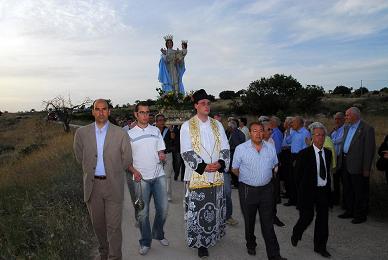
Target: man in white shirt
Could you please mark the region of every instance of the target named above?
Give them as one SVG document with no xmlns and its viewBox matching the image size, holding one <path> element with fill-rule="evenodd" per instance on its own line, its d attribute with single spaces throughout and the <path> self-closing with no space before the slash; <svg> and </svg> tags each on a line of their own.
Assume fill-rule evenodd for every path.
<svg viewBox="0 0 388 260">
<path fill-rule="evenodd" d="M 165 153 L 164 155 L 165 145 L 162 136 L 158 128 L 149 124 L 149 119 L 150 111 L 146 102 L 139 102 L 135 108 L 135 116 L 137 120 L 137 125 L 128 131 L 132 148 L 133 156 L 133 164 L 129 166 L 129 170 L 133 175 L 135 182 L 141 182 L 137 196 L 142 198 L 144 202 L 144 208 L 138 212 L 138 219 L 141 236 L 139 253 L 143 255 L 147 254 L 151 246 L 152 239 L 159 240 L 163 246 L 168 246 L 170 242 L 165 238 L 163 228 L 166 220 L 168 208 L 167 193 L 165 175 L 163 168 L 163 164 L 165 160 Z M 155 206 L 155 218 L 151 232 L 149 217 L 149 205 L 151 197 L 153 195 Z"/>
<path fill-rule="evenodd" d="M 299 218 L 293 229 L 293 233 L 291 237 L 291 244 L 296 247 L 299 240 L 301 240 L 303 234 L 314 218 L 314 207 L 316 210 L 316 215 L 314 233 L 314 251 L 327 259 L 331 256 L 326 247 L 328 239 L 328 209 L 330 205 L 331 185 L 330 169 L 332 156 L 331 151 L 323 147 L 326 134 L 324 126 L 321 124 L 314 123 L 313 134 L 312 133 L 313 145 L 301 150 L 296 161 L 295 171 L 297 175 L 298 198 L 297 205 L 299 212 Z"/>
</svg>

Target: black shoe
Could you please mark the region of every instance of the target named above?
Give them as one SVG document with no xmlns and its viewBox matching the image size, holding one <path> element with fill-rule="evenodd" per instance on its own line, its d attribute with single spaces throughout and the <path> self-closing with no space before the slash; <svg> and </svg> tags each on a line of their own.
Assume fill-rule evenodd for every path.
<svg viewBox="0 0 388 260">
<path fill-rule="evenodd" d="M 247 251 L 249 255 L 256 255 L 256 249 L 255 248 L 251 249 L 248 248 Z"/>
<path fill-rule="evenodd" d="M 199 249 L 198 247 L 198 257 L 201 258 L 207 258 L 209 256 L 208 249 L 204 247 L 200 247 Z"/>
<path fill-rule="evenodd" d="M 286 260 L 288 259 L 283 257 L 279 255 L 278 256 L 270 257 L 269 260 Z"/>
<path fill-rule="evenodd" d="M 344 219 L 353 218 L 353 214 L 349 213 L 350 212 L 345 212 L 345 213 L 338 215 L 338 218 Z"/>
<path fill-rule="evenodd" d="M 351 222 L 351 223 L 356 224 L 358 224 L 366 222 L 366 218 L 354 218 Z"/>
<path fill-rule="evenodd" d="M 288 207 L 291 206 L 296 206 L 296 203 L 289 201 L 288 202 L 283 204 L 283 205 Z"/>
<path fill-rule="evenodd" d="M 279 226 L 277 227 L 282 227 L 286 225 L 281 221 L 280 220 L 277 216 L 275 216 L 274 221 L 274 225 Z"/>
<path fill-rule="evenodd" d="M 291 242 L 292 246 L 296 247 L 298 243 L 298 239 L 293 235 L 291 237 Z"/>
<path fill-rule="evenodd" d="M 314 250 L 314 251 L 322 256 L 322 257 L 329 258 L 331 257 L 331 254 L 325 249 L 323 250 Z"/>
</svg>

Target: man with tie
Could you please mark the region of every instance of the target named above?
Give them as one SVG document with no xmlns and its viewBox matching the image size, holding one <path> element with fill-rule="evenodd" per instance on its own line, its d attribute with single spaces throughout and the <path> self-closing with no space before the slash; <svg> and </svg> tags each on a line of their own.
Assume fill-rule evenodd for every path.
<svg viewBox="0 0 388 260">
<path fill-rule="evenodd" d="M 125 171 L 132 162 L 131 146 L 128 135 L 119 127 L 109 123 L 108 118 L 110 114 L 110 110 L 105 99 L 98 99 L 94 101 L 92 113 L 95 119 L 95 122 L 80 128 L 75 133 L 73 146 L 75 155 L 77 161 L 82 164 L 84 185 L 84 198 L 90 215 L 93 228 L 99 243 L 99 256 L 95 259 L 122 259 L 122 233 L 121 228 L 122 212 L 124 196 Z"/>
<path fill-rule="evenodd" d="M 343 184 L 343 192 L 345 212 L 337 217 L 341 218 L 353 218 L 352 223 L 357 224 L 365 222 L 367 218 L 369 195 L 369 178 L 374 156 L 376 149 L 374 129 L 361 119 L 361 114 L 359 109 L 355 107 L 352 107 L 345 111 L 345 118 L 347 125 L 344 130 L 344 140 L 340 150 L 338 165 L 342 172 Z"/>
<path fill-rule="evenodd" d="M 295 171 L 297 175 L 298 195 L 297 207 L 299 211 L 299 218 L 293 229 L 293 233 L 291 237 L 291 243 L 295 248 L 299 240 L 301 240 L 303 233 L 311 223 L 314 217 L 314 207 L 316 212 L 314 235 L 314 251 L 324 257 L 328 258 L 331 256 L 326 247 L 328 239 L 328 210 L 330 202 L 331 184 L 330 172 L 331 158 L 331 151 L 323 147 L 326 134 L 324 126 L 321 123 L 317 122 L 312 125 L 312 135 L 313 145 L 301 150 L 296 161 Z"/>
</svg>

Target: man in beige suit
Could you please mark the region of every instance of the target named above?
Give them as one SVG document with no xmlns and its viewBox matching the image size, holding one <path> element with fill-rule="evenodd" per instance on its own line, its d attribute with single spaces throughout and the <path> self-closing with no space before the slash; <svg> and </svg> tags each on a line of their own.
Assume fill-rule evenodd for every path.
<svg viewBox="0 0 388 260">
<path fill-rule="evenodd" d="M 92 113 L 96 122 L 80 128 L 75 133 L 73 146 L 75 155 L 78 162 L 82 164 L 84 184 L 84 201 L 86 202 L 94 230 L 99 242 L 99 257 L 96 259 L 121 259 L 122 255 L 121 251 L 122 241 L 121 223 L 124 194 L 125 171 L 132 162 L 132 156 L 130 143 L 128 135 L 119 127 L 109 123 L 108 118 L 110 111 L 105 99 L 99 99 L 94 102 Z"/>
</svg>

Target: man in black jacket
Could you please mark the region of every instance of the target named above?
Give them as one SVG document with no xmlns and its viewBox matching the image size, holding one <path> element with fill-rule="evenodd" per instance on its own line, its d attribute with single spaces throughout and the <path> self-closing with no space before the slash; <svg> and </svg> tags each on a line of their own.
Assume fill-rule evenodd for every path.
<svg viewBox="0 0 388 260">
<path fill-rule="evenodd" d="M 315 227 L 314 232 L 314 251 L 326 258 L 331 256 L 326 247 L 328 238 L 328 209 L 330 204 L 331 184 L 330 172 L 331 158 L 331 151 L 323 147 L 326 134 L 324 126 L 317 122 L 313 124 L 312 131 L 313 145 L 310 146 L 300 151 L 296 163 L 298 198 L 297 205 L 299 212 L 299 218 L 293 229 L 291 240 L 292 245 L 296 247 L 299 240 L 301 240 L 303 232 L 305 231 L 312 221 L 314 216 L 314 206 L 316 211 Z"/>
</svg>

